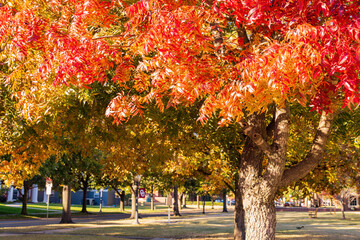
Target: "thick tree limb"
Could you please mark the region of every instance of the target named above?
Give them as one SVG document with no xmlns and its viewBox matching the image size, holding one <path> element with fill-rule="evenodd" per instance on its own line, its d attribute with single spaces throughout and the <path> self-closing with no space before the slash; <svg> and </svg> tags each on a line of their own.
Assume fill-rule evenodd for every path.
<svg viewBox="0 0 360 240">
<path fill-rule="evenodd" d="M 266 166 L 266 170 L 263 176 L 265 189 L 271 189 L 276 188 L 280 181 L 285 167 L 287 148 L 289 136 L 290 127 L 290 123 L 289 118 L 290 110 L 287 104 L 286 106 L 281 108 L 276 107 L 275 116 L 274 139 L 271 149 L 272 154 L 268 160 L 268 165 Z"/>
<path fill-rule="evenodd" d="M 92 40 L 97 40 L 101 39 L 112 38 L 122 37 L 125 35 L 123 34 L 118 34 L 114 35 L 102 36 L 92 38 Z"/>
<path fill-rule="evenodd" d="M 255 144 L 258 147 L 263 151 L 266 156 L 270 158 L 272 154 L 272 151 L 270 146 L 264 139 L 260 134 L 255 131 L 254 128 L 246 123 L 242 122 L 241 125 L 243 126 L 244 130 L 244 134 L 248 136 Z"/>
<path fill-rule="evenodd" d="M 318 126 L 317 132 L 313 141 L 311 149 L 303 161 L 284 171 L 284 173 L 280 185 L 282 187 L 289 185 L 289 184 L 302 178 L 305 176 L 318 165 L 322 157 L 326 144 L 331 132 L 331 128 L 333 123 L 334 117 L 335 114 L 331 113 L 325 114 L 327 113 L 323 112 Z"/>
<path fill-rule="evenodd" d="M 289 137 L 290 125 L 290 109 L 287 103 L 286 106 L 282 108 L 280 108 L 276 107 L 275 114 L 275 122 L 274 137 L 274 141 L 272 145 L 272 147 L 273 151 L 279 153 L 280 157 L 285 159 L 287 151 L 287 146 Z"/>
</svg>

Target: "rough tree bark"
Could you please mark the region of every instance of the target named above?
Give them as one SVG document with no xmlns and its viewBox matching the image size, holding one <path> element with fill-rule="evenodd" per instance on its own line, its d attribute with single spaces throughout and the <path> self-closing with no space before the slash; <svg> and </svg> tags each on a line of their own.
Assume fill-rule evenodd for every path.
<svg viewBox="0 0 360 240">
<path fill-rule="evenodd" d="M 239 187 L 239 179 L 236 179 L 235 182 L 235 202 L 234 221 L 234 239 L 241 240 L 245 240 L 245 212 L 243 207 L 243 203 Z"/>
<path fill-rule="evenodd" d="M 73 222 L 71 218 L 71 186 L 69 185 L 65 185 L 63 186 L 62 197 L 62 202 L 63 208 L 62 215 L 60 223 L 73 223 Z"/>
<path fill-rule="evenodd" d="M 246 231 L 245 236 L 246 239 L 259 240 L 265 239 L 267 240 L 274 239 L 276 222 L 274 212 L 268 209 L 270 200 L 269 192 L 265 196 L 261 191 L 261 178 L 262 162 L 264 157 L 263 153 L 248 136 L 245 141 L 245 145 L 243 150 L 241 166 L 239 172 L 239 180 L 241 183 L 239 186 L 239 192 L 242 197 L 245 214 Z M 256 134 L 264 135 L 265 118 L 264 114 L 258 115 L 255 114 L 249 117 L 249 125 Z M 241 240 L 236 236 L 233 237 L 237 240 Z M 249 132 L 247 135 L 252 133 Z"/>
<path fill-rule="evenodd" d="M 174 186 L 174 216 L 181 216 L 181 215 L 179 211 L 179 203 L 178 190 L 178 186 L 176 183 Z"/>
</svg>

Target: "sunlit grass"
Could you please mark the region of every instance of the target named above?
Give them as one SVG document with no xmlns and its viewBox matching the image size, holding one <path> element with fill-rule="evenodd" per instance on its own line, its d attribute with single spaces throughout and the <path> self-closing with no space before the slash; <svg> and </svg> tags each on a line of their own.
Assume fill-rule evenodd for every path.
<svg viewBox="0 0 360 240">
<path fill-rule="evenodd" d="M 220 209 L 219 211 L 204 215 L 200 213 L 189 215 L 185 214 L 179 217 L 171 217 L 171 224 L 167 223 L 167 216 L 149 217 L 140 219 L 140 225 L 133 225 L 134 220 L 128 219 L 100 221 L 84 224 L 73 224 L 40 226 L 36 227 L 36 232 L 30 227 L 6 228 L 0 229 L 0 233 L 8 232 L 21 233 L 32 232 L 31 236 L 27 235 L 11 236 L 11 240 L 23 239 L 47 239 L 51 240 L 56 239 L 112 239 L 121 237 L 121 239 L 132 238 L 167 238 L 190 239 L 232 239 L 232 235 L 234 226 L 233 213 L 220 213 Z M 308 218 L 308 212 L 279 212 L 277 215 L 278 219 L 276 239 L 294 239 L 298 240 L 307 239 L 333 240 L 344 239 L 360 239 L 360 213 L 346 212 L 347 220 L 341 220 L 341 214 L 331 215 L 327 212 L 318 212 L 318 218 Z M 305 226 L 301 229 L 296 229 L 300 226 Z M 56 229 L 63 229 L 60 231 L 53 231 Z M 36 238 L 34 236 L 40 236 Z"/>
</svg>

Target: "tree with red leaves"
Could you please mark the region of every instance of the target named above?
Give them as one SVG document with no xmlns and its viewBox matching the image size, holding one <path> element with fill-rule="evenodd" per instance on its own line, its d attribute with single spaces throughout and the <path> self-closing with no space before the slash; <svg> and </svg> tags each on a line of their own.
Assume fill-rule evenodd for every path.
<svg viewBox="0 0 360 240">
<path fill-rule="evenodd" d="M 41 89 L 51 82 L 85 86 L 94 81 L 105 81 L 110 74 L 113 81 L 123 87 L 123 91 L 108 105 L 107 114 L 119 122 L 142 112 L 142 108 L 148 103 L 155 102 L 161 110 L 182 104 L 191 105 L 200 99 L 204 102 L 199 112 L 199 120 L 205 122 L 214 115 L 221 119 L 220 124 L 241 124 L 247 137 L 243 148 L 236 199 L 237 208 L 235 230 L 235 239 L 274 239 L 276 222 L 275 208 L 273 201 L 277 190 L 303 177 L 318 165 L 325 148 L 336 112 L 341 111 L 341 106 L 350 108 L 359 104 L 360 29 L 359 2 L 348 0 L 256 0 L 144 0 L 140 1 L 74 0 L 62 1 L 58 0 L 40 1 L 0 1 L 0 59 L 1 77 L 21 92 L 16 95 L 24 105 L 24 112 L 32 112 L 28 101 L 47 105 L 40 95 Z M 291 167 L 285 168 L 290 125 L 291 108 L 300 104 L 309 111 L 316 111 L 321 115 L 312 145 L 304 159 Z M 246 223 L 241 217 L 240 211 L 246 215 Z"/>
</svg>

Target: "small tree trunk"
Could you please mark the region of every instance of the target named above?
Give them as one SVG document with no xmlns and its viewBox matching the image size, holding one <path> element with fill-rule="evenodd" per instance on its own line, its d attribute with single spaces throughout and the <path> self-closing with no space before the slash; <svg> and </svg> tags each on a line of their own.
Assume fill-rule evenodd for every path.
<svg viewBox="0 0 360 240">
<path fill-rule="evenodd" d="M 24 181 L 24 191 L 22 201 L 22 206 L 21 215 L 28 215 L 27 208 L 28 197 L 29 189 L 30 187 L 28 182 L 26 181 Z"/>
<path fill-rule="evenodd" d="M 151 210 L 154 211 L 155 210 L 154 201 L 153 184 L 151 187 L 151 195 L 150 193 L 151 201 Z"/>
<path fill-rule="evenodd" d="M 197 195 L 197 209 L 200 209 L 200 197 L 201 196 Z"/>
<path fill-rule="evenodd" d="M 181 216 L 180 212 L 179 211 L 179 205 L 178 190 L 178 186 L 176 183 L 174 186 L 174 215 L 177 216 Z"/>
<path fill-rule="evenodd" d="M 214 200 L 212 196 L 211 199 L 212 209 L 214 209 Z"/>
<path fill-rule="evenodd" d="M 346 219 L 345 214 L 345 202 L 343 198 L 341 201 L 341 207 L 342 215 L 342 219 L 345 220 Z"/>
<path fill-rule="evenodd" d="M 187 208 L 186 203 L 186 194 L 184 194 L 182 204 L 183 204 L 183 208 Z"/>
<path fill-rule="evenodd" d="M 180 211 L 182 208 L 182 204 L 183 196 L 183 192 L 180 196 L 178 203 Z"/>
<path fill-rule="evenodd" d="M 87 195 L 88 183 L 86 180 L 83 184 L 83 193 L 82 208 L 81 213 L 87 213 Z"/>
<path fill-rule="evenodd" d="M 136 186 L 133 187 L 131 188 L 132 196 L 131 200 L 132 199 L 131 203 L 132 209 L 130 218 L 133 219 L 135 218 L 136 206 L 136 198 L 135 191 L 134 187 L 136 188 Z"/>
<path fill-rule="evenodd" d="M 223 199 L 223 211 L 221 212 L 228 212 L 227 208 L 227 204 L 226 193 L 227 192 L 225 187 L 223 190 L 223 197 L 222 195 Z"/>
<path fill-rule="evenodd" d="M 73 223 L 72 219 L 71 218 L 71 186 L 69 185 L 65 185 L 63 186 L 62 197 L 62 203 L 63 207 L 62 216 L 60 223 Z"/>
<path fill-rule="evenodd" d="M 205 214 L 205 195 L 202 196 L 203 202 L 203 214 Z"/>
<path fill-rule="evenodd" d="M 124 208 L 125 204 L 125 191 L 122 191 L 120 195 L 120 211 L 123 212 L 125 211 L 125 206 Z"/>
</svg>

